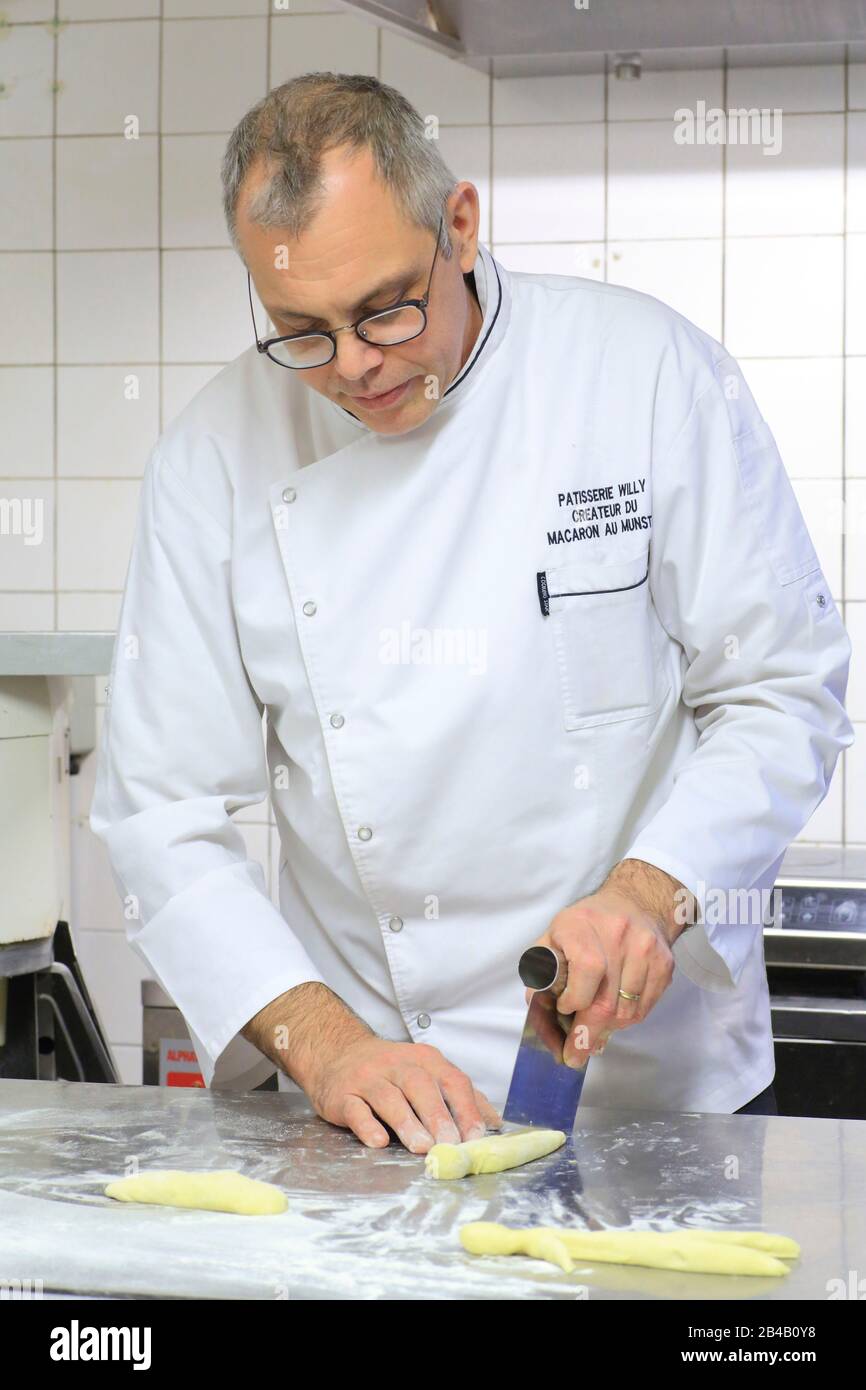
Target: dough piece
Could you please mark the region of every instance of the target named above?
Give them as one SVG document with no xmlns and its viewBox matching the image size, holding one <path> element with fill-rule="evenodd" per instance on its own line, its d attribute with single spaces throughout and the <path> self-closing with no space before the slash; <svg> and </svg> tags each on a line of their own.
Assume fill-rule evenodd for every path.
<svg viewBox="0 0 866 1390">
<path fill-rule="evenodd" d="M 560 1147 L 566 1141 L 566 1134 L 561 1131 L 546 1129 L 529 1129 L 502 1135 L 494 1135 L 458 1144 L 436 1144 L 428 1152 L 425 1159 L 425 1173 L 435 1179 L 455 1179 L 470 1175 L 499 1172 L 547 1155 Z"/>
<path fill-rule="evenodd" d="M 736 1228 L 723 1230 L 715 1229 L 684 1228 L 675 1232 L 667 1232 L 659 1234 L 675 1234 L 681 1237 L 692 1237 L 701 1240 L 717 1241 L 722 1243 L 744 1245 L 786 1259 L 793 1259 L 800 1256 L 801 1246 L 791 1238 L 781 1235 L 759 1231 L 741 1230 Z"/>
<path fill-rule="evenodd" d="M 228 1212 L 246 1215 L 262 1215 L 282 1213 L 288 1204 L 285 1194 L 274 1185 L 251 1179 L 233 1170 L 194 1172 L 171 1170 L 152 1170 L 109 1183 L 104 1189 L 105 1195 L 120 1201 L 145 1203 Z"/>
<path fill-rule="evenodd" d="M 583 1263 L 612 1263 L 670 1269 L 696 1273 L 719 1273 L 778 1277 L 788 1273 L 790 1268 L 769 1249 L 794 1259 L 801 1249 L 791 1238 L 760 1232 L 723 1232 L 696 1230 L 665 1232 L 623 1231 L 609 1230 L 585 1232 L 562 1228 L 513 1229 L 496 1223 L 474 1222 L 463 1226 L 460 1231 L 461 1244 L 472 1254 L 523 1254 L 552 1262 L 569 1274 L 574 1268 L 574 1258 Z"/>
</svg>

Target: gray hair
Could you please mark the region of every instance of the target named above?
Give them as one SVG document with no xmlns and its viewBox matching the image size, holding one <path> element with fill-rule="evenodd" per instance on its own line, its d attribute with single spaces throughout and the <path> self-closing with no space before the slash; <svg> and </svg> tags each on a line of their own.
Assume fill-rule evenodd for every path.
<svg viewBox="0 0 866 1390">
<path fill-rule="evenodd" d="M 371 76 L 312 72 L 290 80 L 273 89 L 244 115 L 229 137 L 221 168 L 224 212 L 232 244 L 243 260 L 237 234 L 237 201 L 244 178 L 258 159 L 264 159 L 270 175 L 247 205 L 248 217 L 260 226 L 285 228 L 296 238 L 310 222 L 322 199 L 321 158 L 327 151 L 344 145 L 356 150 L 369 149 L 380 177 L 392 192 L 409 221 L 436 233 L 455 180 L 432 139 L 428 138 L 422 118 L 402 94 Z M 451 244 L 443 221 L 439 250 L 445 258 L 451 255 Z"/>
</svg>

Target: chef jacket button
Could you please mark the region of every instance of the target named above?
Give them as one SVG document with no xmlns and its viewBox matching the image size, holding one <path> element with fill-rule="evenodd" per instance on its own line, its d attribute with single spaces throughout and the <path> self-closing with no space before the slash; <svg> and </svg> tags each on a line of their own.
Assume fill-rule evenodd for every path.
<svg viewBox="0 0 866 1390">
<path fill-rule="evenodd" d="M 431 1019 L 428 1013 L 421 1013 L 417 1019 L 417 1024 L 419 1028 L 424 1029 L 428 1028 L 431 1024 Z"/>
<path fill-rule="evenodd" d="M 822 608 L 826 606 L 827 602 L 826 596 L 822 593 L 818 593 L 816 600 L 817 604 Z"/>
<path fill-rule="evenodd" d="M 345 722 L 345 718 L 342 714 L 337 713 L 330 715 L 330 723 L 333 728 L 337 729 L 342 728 Z"/>
<path fill-rule="evenodd" d="M 364 841 L 367 841 L 371 839 L 373 832 L 371 828 L 367 826 L 362 826 L 358 828 L 357 833 L 358 838 Z"/>
<path fill-rule="evenodd" d="M 402 918 L 398 916 L 391 916 L 388 922 L 388 926 L 392 932 L 398 932 L 402 930 L 404 925 Z"/>
<path fill-rule="evenodd" d="M 303 604 L 303 611 L 305 615 L 310 616 L 314 615 L 317 610 L 317 606 L 315 602 L 310 600 Z"/>
<path fill-rule="evenodd" d="M 288 503 L 293 502 L 297 497 L 296 489 L 292 487 L 286 487 L 282 493 L 282 500 Z"/>
</svg>

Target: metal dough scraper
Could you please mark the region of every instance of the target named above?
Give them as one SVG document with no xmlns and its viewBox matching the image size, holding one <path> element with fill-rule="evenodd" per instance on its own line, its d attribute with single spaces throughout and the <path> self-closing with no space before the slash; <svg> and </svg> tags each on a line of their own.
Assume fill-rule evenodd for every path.
<svg viewBox="0 0 866 1390">
<path fill-rule="evenodd" d="M 529 1006 L 503 1115 L 505 1122 L 557 1129 L 571 1135 L 586 1075 L 588 1062 L 579 1069 L 569 1068 L 563 1061 L 563 1045 L 573 1017 L 557 1013 L 555 1002 L 566 986 L 567 964 L 561 955 L 550 947 L 534 946 L 525 951 L 520 958 L 518 972 L 523 983 L 534 991 Z"/>
</svg>

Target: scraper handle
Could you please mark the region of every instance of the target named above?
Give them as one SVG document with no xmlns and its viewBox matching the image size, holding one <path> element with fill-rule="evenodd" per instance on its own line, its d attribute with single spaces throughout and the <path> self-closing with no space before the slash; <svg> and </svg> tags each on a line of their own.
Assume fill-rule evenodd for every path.
<svg viewBox="0 0 866 1390">
<path fill-rule="evenodd" d="M 568 976 L 568 968 L 566 959 L 552 947 L 535 946 L 527 949 L 521 956 L 518 965 L 518 970 L 522 983 L 534 991 L 529 1010 L 529 1019 L 534 1019 L 534 1028 L 539 1029 L 541 1014 L 553 1014 L 561 1030 L 567 1034 L 570 1029 L 573 1016 L 561 1014 L 556 1007 L 556 1001 L 565 989 Z"/>
<path fill-rule="evenodd" d="M 518 971 L 521 980 L 524 985 L 536 991 L 549 989 L 556 998 L 564 991 L 567 982 L 568 968 L 565 958 L 553 948 L 544 946 L 533 946 L 524 951 L 519 960 Z"/>
</svg>

